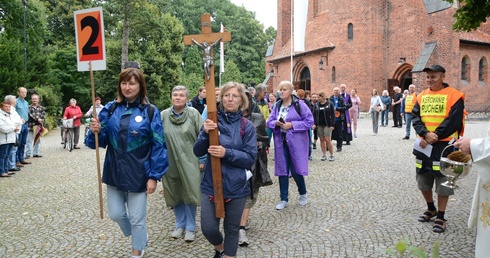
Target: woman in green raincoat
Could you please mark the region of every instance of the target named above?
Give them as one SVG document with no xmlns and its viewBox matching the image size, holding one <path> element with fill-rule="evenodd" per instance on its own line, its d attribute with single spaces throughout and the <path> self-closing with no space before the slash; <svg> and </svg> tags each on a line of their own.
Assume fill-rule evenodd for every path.
<svg viewBox="0 0 490 258">
<path fill-rule="evenodd" d="M 194 108 L 187 106 L 189 95 L 188 90 L 183 86 L 175 86 L 172 90 L 171 97 L 172 105 L 173 106 L 161 112 L 161 118 L 163 123 L 168 153 L 169 164 L 169 168 L 162 180 L 164 191 L 164 198 L 168 207 L 172 207 L 176 218 L 176 227 L 171 236 L 176 239 L 182 237 L 185 231 L 184 241 L 189 242 L 194 241 L 195 237 L 196 211 L 198 205 L 200 205 L 200 176 L 199 161 L 193 152 L 193 146 L 199 133 L 203 123 L 200 113 Z"/>
</svg>

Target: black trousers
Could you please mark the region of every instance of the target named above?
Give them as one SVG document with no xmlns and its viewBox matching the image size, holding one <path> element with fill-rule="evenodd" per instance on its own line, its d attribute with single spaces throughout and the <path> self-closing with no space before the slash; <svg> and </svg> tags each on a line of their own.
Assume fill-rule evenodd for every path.
<svg viewBox="0 0 490 258">
<path fill-rule="evenodd" d="M 400 115 L 400 105 L 396 105 L 394 106 L 393 107 L 393 116 L 394 126 L 399 127 L 401 127 L 403 123 L 402 121 L 402 117 Z"/>
<path fill-rule="evenodd" d="M 343 136 L 342 129 L 343 125 L 342 121 L 335 121 L 334 129 L 332 132 L 332 139 L 335 140 L 336 140 L 336 145 L 337 149 L 342 149 Z"/>
</svg>

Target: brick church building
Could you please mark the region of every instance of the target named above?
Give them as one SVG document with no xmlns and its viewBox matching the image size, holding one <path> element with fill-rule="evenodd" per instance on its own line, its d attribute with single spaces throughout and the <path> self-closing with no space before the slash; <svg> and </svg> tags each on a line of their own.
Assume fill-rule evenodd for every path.
<svg viewBox="0 0 490 258">
<path fill-rule="evenodd" d="M 490 57 L 490 22 L 482 24 L 478 30 L 470 32 L 456 32 L 452 30 L 453 16 L 458 7 L 458 3 L 453 4 L 439 0 L 308 0 L 304 51 L 291 51 L 291 17 L 292 11 L 291 0 L 277 0 L 277 33 L 274 45 L 269 47 L 266 57 L 267 84 L 271 92 L 276 92 L 279 81 L 292 80 L 297 89 L 304 89 L 313 92 L 324 91 L 331 96 L 333 88 L 343 83 L 347 85 L 348 93 L 353 87 L 357 90 L 362 102 L 362 111 L 368 111 L 371 89 L 376 88 L 380 94 L 384 89 L 393 94 L 393 86 L 397 85 L 406 90 L 411 83 L 416 84 L 418 93 L 426 88 L 424 68 L 438 63 L 447 69 L 445 82 L 466 93 L 466 109 L 470 112 L 483 110 L 490 105 L 489 92 L 490 82 L 488 62 Z"/>
</svg>

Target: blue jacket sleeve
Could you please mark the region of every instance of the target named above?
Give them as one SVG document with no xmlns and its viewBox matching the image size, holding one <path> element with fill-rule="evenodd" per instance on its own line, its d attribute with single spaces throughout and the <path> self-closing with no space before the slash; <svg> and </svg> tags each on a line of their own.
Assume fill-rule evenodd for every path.
<svg viewBox="0 0 490 258">
<path fill-rule="evenodd" d="M 194 153 L 197 157 L 201 157 L 207 154 L 208 153 L 209 143 L 209 135 L 206 133 L 205 133 L 203 128 L 201 128 L 201 130 L 198 136 L 194 145 L 193 150 Z"/>
<path fill-rule="evenodd" d="M 148 178 L 158 180 L 160 180 L 167 171 L 169 167 L 167 152 L 166 142 L 164 134 L 164 130 L 163 125 L 161 119 L 160 113 L 156 107 L 152 107 L 155 109 L 150 127 L 153 134 L 151 140 L 151 151 L 152 151 L 151 155 L 150 166 L 148 174 Z"/>
<path fill-rule="evenodd" d="M 101 129 L 98 134 L 99 146 L 100 147 L 105 148 L 107 145 L 107 123 L 110 117 L 109 116 L 109 107 L 116 103 L 110 102 L 102 109 L 98 115 L 99 120 L 101 124 Z M 90 129 L 88 133 L 88 134 L 84 141 L 84 144 L 88 147 L 92 149 L 95 149 L 95 135 Z"/>
<path fill-rule="evenodd" d="M 255 128 L 251 122 L 247 120 L 247 125 L 242 139 L 243 143 L 243 148 L 241 149 L 226 148 L 225 154 L 223 158 L 224 159 L 238 167 L 245 169 L 249 169 L 255 161 L 257 154 L 257 141 Z"/>
</svg>

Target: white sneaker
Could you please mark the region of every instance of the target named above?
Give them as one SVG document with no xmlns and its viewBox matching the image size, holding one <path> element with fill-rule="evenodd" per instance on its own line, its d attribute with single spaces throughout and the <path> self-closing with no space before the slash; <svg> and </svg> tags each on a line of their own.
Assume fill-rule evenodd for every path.
<svg viewBox="0 0 490 258">
<path fill-rule="evenodd" d="M 173 231 L 172 236 L 172 238 L 176 239 L 181 238 L 184 232 L 184 229 L 182 228 L 177 228 L 177 229 Z"/>
<path fill-rule="evenodd" d="M 307 194 L 303 194 L 305 195 L 300 195 L 299 198 L 299 203 L 302 207 L 303 206 L 307 204 Z"/>
<path fill-rule="evenodd" d="M 245 230 L 249 230 L 251 228 L 250 223 L 250 222 L 248 219 L 247 221 L 244 227 L 245 227 Z"/>
<path fill-rule="evenodd" d="M 281 210 L 287 207 L 288 206 L 288 202 L 286 201 L 281 201 L 276 205 L 276 209 L 279 210 Z"/>
<path fill-rule="evenodd" d="M 323 161 L 327 160 L 327 158 L 324 154 L 321 159 L 321 161 Z"/>
<path fill-rule="evenodd" d="M 185 242 L 193 242 L 195 239 L 195 232 L 186 230 L 185 232 L 185 236 L 184 238 Z"/>
<path fill-rule="evenodd" d="M 335 157 L 333 156 L 334 155 L 330 156 L 328 160 L 331 161 L 335 161 Z"/>
<path fill-rule="evenodd" d="M 239 246 L 245 246 L 249 245 L 248 239 L 246 235 L 246 233 L 244 229 L 240 229 L 239 232 L 239 240 L 238 242 Z"/>
</svg>

